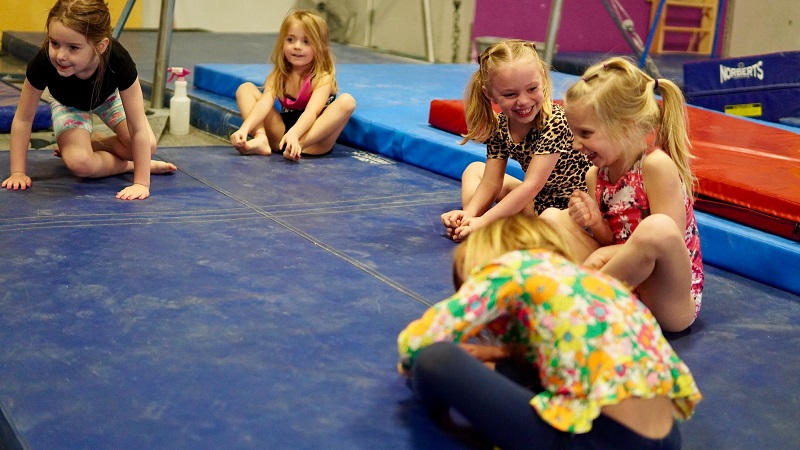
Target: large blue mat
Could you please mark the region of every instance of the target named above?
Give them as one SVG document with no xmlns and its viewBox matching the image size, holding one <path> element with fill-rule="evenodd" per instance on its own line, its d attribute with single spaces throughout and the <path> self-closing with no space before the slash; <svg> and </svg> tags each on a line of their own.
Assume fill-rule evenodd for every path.
<svg viewBox="0 0 800 450">
<path fill-rule="evenodd" d="M 0 245 L 6 252 L 0 277 L 0 406 L 10 422 L 11 438 L 0 429 L 0 448 L 13 449 L 11 436 L 32 449 L 166 449 L 363 448 L 430 449 L 479 448 L 465 436 L 454 438 L 433 425 L 396 372 L 396 333 L 430 304 L 450 294 L 450 256 L 454 244 L 443 236 L 438 214 L 459 204 L 458 181 L 373 154 L 338 145 L 331 156 L 292 163 L 280 157 L 242 157 L 231 148 L 161 148 L 158 155 L 181 168 L 175 175 L 153 177 L 152 198 L 139 203 L 114 200 L 114 193 L 132 180 L 129 175 L 98 180 L 76 180 L 49 151 L 31 151 L 29 167 L 35 185 L 26 192 L 0 191 Z M 690 365 L 705 396 L 693 420 L 682 425 L 685 449 L 791 448 L 800 438 L 800 399 L 793 395 L 800 358 L 800 298 L 709 266 L 703 310 L 688 334 L 669 337 L 678 352 Z M 8 152 L 0 152 L 0 166 L 8 164 Z"/>
</svg>

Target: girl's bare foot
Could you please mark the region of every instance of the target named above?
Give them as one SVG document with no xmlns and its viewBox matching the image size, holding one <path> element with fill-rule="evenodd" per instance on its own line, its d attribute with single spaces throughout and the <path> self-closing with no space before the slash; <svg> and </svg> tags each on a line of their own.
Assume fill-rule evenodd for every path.
<svg viewBox="0 0 800 450">
<path fill-rule="evenodd" d="M 155 175 L 160 174 L 170 174 L 176 172 L 177 168 L 174 164 L 162 161 L 155 160 L 151 160 L 151 168 L 150 173 Z"/>
<path fill-rule="evenodd" d="M 247 141 L 244 146 L 235 148 L 243 155 L 262 155 L 266 156 L 271 155 L 272 151 L 267 138 L 266 134 L 261 133 L 257 133 L 253 139 Z"/>
</svg>

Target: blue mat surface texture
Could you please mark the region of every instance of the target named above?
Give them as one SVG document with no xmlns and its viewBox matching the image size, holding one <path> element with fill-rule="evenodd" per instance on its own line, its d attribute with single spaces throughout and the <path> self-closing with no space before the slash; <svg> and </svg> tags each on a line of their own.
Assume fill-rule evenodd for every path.
<svg viewBox="0 0 800 450">
<path fill-rule="evenodd" d="M 5 289 L 0 299 L 0 404 L 17 439 L 34 449 L 163 449 L 366 448 L 421 449 L 486 448 L 468 436 L 436 429 L 396 372 L 396 333 L 430 304 L 450 295 L 450 253 L 455 245 L 444 236 L 438 215 L 459 205 L 458 181 L 357 149 L 338 145 L 331 156 L 291 163 L 280 157 L 243 157 L 230 148 L 162 148 L 157 155 L 181 168 L 175 175 L 153 177 L 152 198 L 142 202 L 117 201 L 113 195 L 132 180 L 129 175 L 90 181 L 75 179 L 49 151 L 30 151 L 30 171 L 35 183 L 30 191 L 0 191 L 0 244 L 7 252 L 0 283 Z M 694 419 L 682 425 L 686 449 L 788 448 L 800 439 L 797 422 L 800 400 L 792 395 L 800 359 L 800 297 L 743 278 L 708 266 L 703 311 L 689 332 L 670 339 L 694 372 L 705 397 Z M 1 152 L 0 165 L 8 164 L 7 152 Z"/>
</svg>

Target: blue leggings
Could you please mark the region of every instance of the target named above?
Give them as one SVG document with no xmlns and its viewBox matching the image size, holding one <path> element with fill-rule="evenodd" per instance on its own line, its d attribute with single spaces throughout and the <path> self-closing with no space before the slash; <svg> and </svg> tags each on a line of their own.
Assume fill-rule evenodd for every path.
<svg viewBox="0 0 800 450">
<path fill-rule="evenodd" d="M 501 374 L 490 369 L 452 343 L 441 342 L 429 346 L 420 351 L 412 368 L 412 386 L 418 400 L 434 415 L 445 414 L 450 406 L 466 418 L 477 433 L 503 450 L 526 449 L 659 449 L 667 450 L 680 449 L 681 439 L 678 427 L 674 425 L 669 435 L 662 439 L 653 440 L 642 436 L 602 414 L 594 420 L 592 428 L 588 433 L 572 434 L 557 430 L 542 420 L 530 404 L 534 392 Z"/>
</svg>

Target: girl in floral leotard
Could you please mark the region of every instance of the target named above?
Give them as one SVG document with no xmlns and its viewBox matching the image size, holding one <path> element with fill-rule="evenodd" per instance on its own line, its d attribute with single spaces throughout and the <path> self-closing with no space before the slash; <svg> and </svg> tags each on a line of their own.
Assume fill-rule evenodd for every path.
<svg viewBox="0 0 800 450">
<path fill-rule="evenodd" d="M 549 209 L 541 215 L 571 237 L 568 241 L 579 260 L 635 287 L 640 299 L 654 314 L 663 329 L 674 332 L 685 330 L 697 317 L 701 305 L 704 276 L 699 235 L 693 209 L 693 176 L 689 167 L 691 156 L 685 121 L 685 100 L 678 86 L 666 79 L 653 79 L 627 59 L 616 57 L 590 67 L 579 81 L 569 88 L 565 97 L 565 112 L 574 136 L 574 147 L 587 155 L 593 166 L 586 174 L 588 193 L 576 191 L 571 198 L 568 210 L 557 212 Z M 655 89 L 660 89 L 663 101 L 658 104 Z"/>
<path fill-rule="evenodd" d="M 471 234 L 455 251 L 455 279 L 464 280 L 456 294 L 428 309 L 421 318 L 410 323 L 399 335 L 400 372 L 410 377 L 417 398 L 435 414 L 444 414 L 451 406 L 470 422 L 479 434 L 504 450 L 519 448 L 680 448 L 680 433 L 673 419 L 689 419 L 701 396 L 689 370 L 668 344 L 652 314 L 623 284 L 603 274 L 577 265 L 566 256 L 566 247 L 558 234 L 543 220 L 517 215 L 495 221 Z M 531 391 L 481 363 L 503 361 L 513 355 L 535 369 L 537 390 Z M 503 345 L 493 346 L 470 345 L 466 342 L 474 337 L 489 334 Z"/>
</svg>

